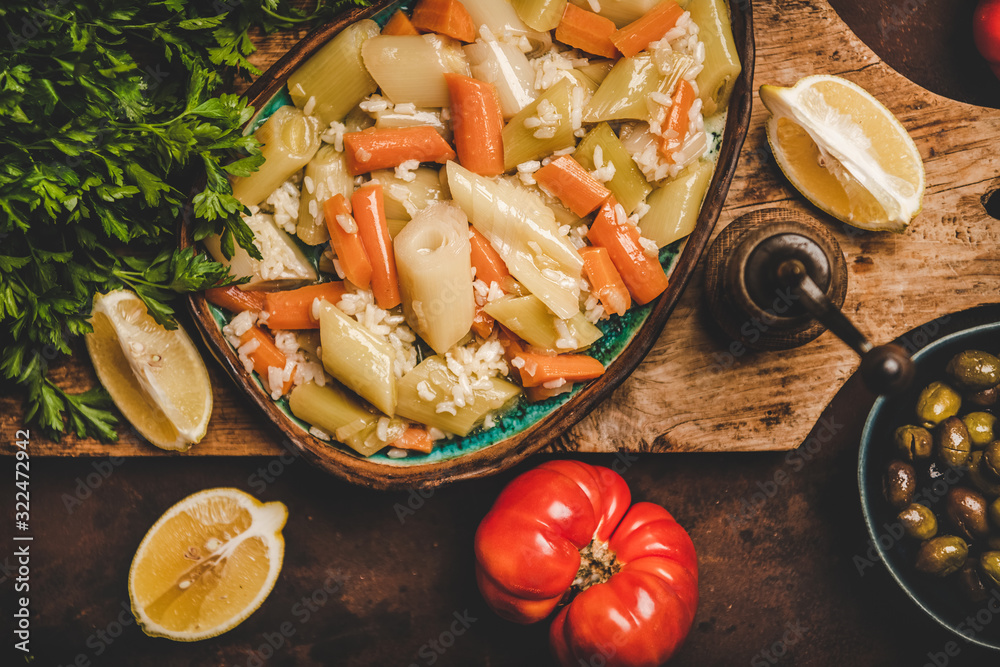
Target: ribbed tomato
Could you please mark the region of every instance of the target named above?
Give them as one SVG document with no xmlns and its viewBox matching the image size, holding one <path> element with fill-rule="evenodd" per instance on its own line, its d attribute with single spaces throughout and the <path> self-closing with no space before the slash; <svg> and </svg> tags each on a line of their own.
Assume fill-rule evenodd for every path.
<svg viewBox="0 0 1000 667">
<path fill-rule="evenodd" d="M 1000 0 L 981 0 L 975 11 L 973 22 L 974 39 L 978 49 L 985 59 L 989 61 L 995 74 L 1000 78 Z"/>
<path fill-rule="evenodd" d="M 563 603 L 550 628 L 550 645 L 562 665 L 599 664 L 624 667 L 657 666 L 668 660 L 686 638 L 694 618 L 698 600 L 696 552 L 689 535 L 662 506 L 644 502 L 630 506 L 631 494 L 623 478 L 608 468 L 566 460 L 547 462 L 515 478 L 506 486 L 480 525 L 475 538 L 478 585 L 489 605 L 502 617 L 520 623 L 533 623 L 546 617 Z"/>
</svg>

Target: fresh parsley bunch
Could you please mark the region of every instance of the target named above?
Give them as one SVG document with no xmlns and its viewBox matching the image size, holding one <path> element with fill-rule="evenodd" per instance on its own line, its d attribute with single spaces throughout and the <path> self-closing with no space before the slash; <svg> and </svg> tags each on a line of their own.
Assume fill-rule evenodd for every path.
<svg viewBox="0 0 1000 667">
<path fill-rule="evenodd" d="M 177 294 L 198 290 L 229 280 L 226 269 L 203 255 L 177 249 L 177 222 L 183 214 L 193 221 L 196 239 L 220 232 L 230 253 L 236 242 L 257 257 L 250 231 L 240 217 L 243 207 L 233 198 L 228 177 L 248 175 L 263 162 L 257 142 L 240 131 L 254 111 L 236 94 L 216 94 L 236 77 L 260 74 L 247 58 L 254 50 L 249 31 L 267 32 L 332 17 L 347 2 L 322 3 L 309 13 L 289 6 L 286 0 L 9 0 L 0 4 L 0 351 L 0 374 L 27 391 L 26 419 L 54 437 L 68 428 L 83 437 L 114 439 L 116 418 L 102 389 L 72 395 L 48 378 L 48 361 L 71 352 L 70 340 L 91 330 L 88 320 L 93 293 L 124 286 L 136 290 L 159 323 L 175 327 L 171 302 Z"/>
</svg>

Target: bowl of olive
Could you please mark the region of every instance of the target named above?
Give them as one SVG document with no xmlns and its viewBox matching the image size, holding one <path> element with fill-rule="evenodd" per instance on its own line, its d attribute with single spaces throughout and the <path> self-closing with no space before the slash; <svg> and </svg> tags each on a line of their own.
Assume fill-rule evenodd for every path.
<svg viewBox="0 0 1000 667">
<path fill-rule="evenodd" d="M 912 356 L 918 372 L 909 390 L 877 399 L 863 429 L 859 459 L 859 484 L 862 506 L 871 541 L 894 579 L 908 596 L 934 620 L 971 643 L 1000 651 L 1000 422 L 1000 322 L 967 329 L 939 339 Z"/>
</svg>

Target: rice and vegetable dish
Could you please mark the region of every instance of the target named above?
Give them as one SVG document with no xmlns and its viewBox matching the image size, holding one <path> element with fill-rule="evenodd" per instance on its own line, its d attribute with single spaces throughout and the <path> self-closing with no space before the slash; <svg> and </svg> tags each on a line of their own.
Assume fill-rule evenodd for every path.
<svg viewBox="0 0 1000 667">
<path fill-rule="evenodd" d="M 603 335 L 599 326 L 657 298 L 669 285 L 659 251 L 692 232 L 713 171 L 716 143 L 705 125 L 720 127 L 739 68 L 724 0 L 561 2 L 550 0 L 419 0 L 410 15 L 398 10 L 382 25 L 368 19 L 349 25 L 296 70 L 286 82 L 291 104 L 278 108 L 256 131 L 265 159 L 259 171 L 233 181 L 233 193 L 251 212 L 244 219 L 254 235 L 260 259 L 213 236 L 203 241 L 207 250 L 246 283 L 207 291 L 208 300 L 231 314 L 222 331 L 244 365 L 275 401 L 287 396 L 291 412 L 319 439 L 342 442 L 365 457 L 381 451 L 393 458 L 429 454 L 438 441 L 493 427 L 515 401 L 542 401 L 601 376 L 605 366 L 586 352 Z"/>
</svg>

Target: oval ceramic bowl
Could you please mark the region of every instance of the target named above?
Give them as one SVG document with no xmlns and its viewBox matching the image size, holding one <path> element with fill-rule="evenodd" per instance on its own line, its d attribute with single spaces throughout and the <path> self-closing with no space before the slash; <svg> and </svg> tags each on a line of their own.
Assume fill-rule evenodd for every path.
<svg viewBox="0 0 1000 667">
<path fill-rule="evenodd" d="M 944 368 L 953 355 L 965 349 L 980 349 L 996 353 L 1000 342 L 1000 322 L 978 326 L 948 335 L 928 345 L 912 356 L 918 367 L 912 388 L 900 395 L 877 398 L 864 427 L 861 438 L 858 477 L 862 508 L 871 541 L 892 576 L 906 595 L 936 622 L 969 642 L 991 649 L 1000 650 L 1000 623 L 987 624 L 980 633 L 964 620 L 986 605 L 971 605 L 965 602 L 952 577 L 941 580 L 916 572 L 913 566 L 918 544 L 900 534 L 895 518 L 897 513 L 883 497 L 882 478 L 887 465 L 892 458 L 891 442 L 894 428 L 914 421 L 914 407 L 920 391 L 929 383 L 944 377 Z M 940 487 L 929 489 L 930 497 L 937 498 L 947 492 L 946 481 Z"/>
<path fill-rule="evenodd" d="M 498 419 L 496 427 L 438 445 L 432 454 L 395 459 L 379 454 L 365 459 L 338 444 L 325 442 L 308 434 L 308 427 L 289 413 L 287 399 L 274 403 L 262 389 L 259 380 L 247 372 L 221 334 L 225 314 L 209 304 L 200 293 L 192 296 L 189 305 L 206 343 L 246 395 L 311 462 L 332 473 L 353 482 L 377 488 L 429 487 L 461 479 L 478 477 L 503 470 L 550 443 L 588 413 L 632 372 L 652 347 L 691 276 L 713 230 L 726 197 L 749 124 L 751 109 L 754 48 L 750 3 L 732 2 L 732 29 L 744 69 L 733 92 L 719 146 L 717 167 L 694 231 L 687 240 L 664 248 L 660 258 L 671 273 L 670 286 L 655 302 L 629 311 L 625 316 L 601 325 L 605 335 L 589 352 L 607 366 L 606 374 L 574 392 L 531 405 L 522 402 Z M 248 129 L 253 129 L 280 106 L 290 103 L 285 82 L 294 70 L 344 27 L 366 17 L 383 23 L 397 9 L 413 3 L 383 0 L 363 9 L 356 9 L 305 37 L 273 65 L 246 93 L 258 112 Z M 190 232 L 182 234 L 183 244 L 191 244 Z"/>
</svg>

